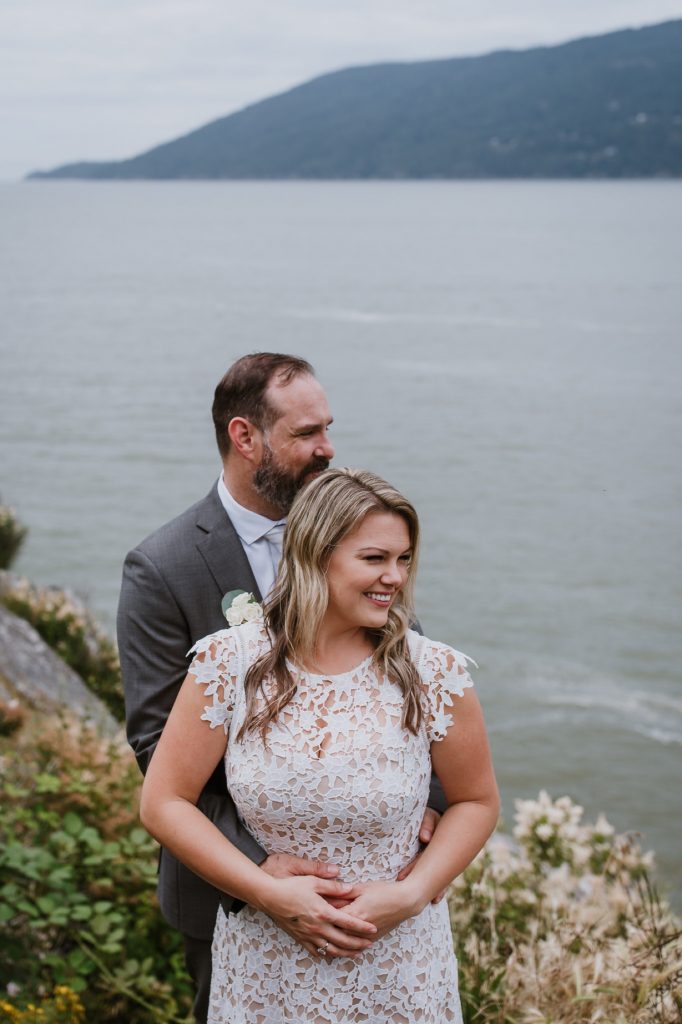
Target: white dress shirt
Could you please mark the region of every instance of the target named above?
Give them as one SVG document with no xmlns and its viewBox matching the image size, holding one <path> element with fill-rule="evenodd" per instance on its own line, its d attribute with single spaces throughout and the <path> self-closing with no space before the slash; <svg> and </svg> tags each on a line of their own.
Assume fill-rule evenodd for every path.
<svg viewBox="0 0 682 1024">
<path fill-rule="evenodd" d="M 239 537 L 264 601 L 268 595 L 274 583 L 282 553 L 282 539 L 286 518 L 274 521 L 242 506 L 234 499 L 228 490 L 221 473 L 217 485 L 219 498 Z"/>
</svg>

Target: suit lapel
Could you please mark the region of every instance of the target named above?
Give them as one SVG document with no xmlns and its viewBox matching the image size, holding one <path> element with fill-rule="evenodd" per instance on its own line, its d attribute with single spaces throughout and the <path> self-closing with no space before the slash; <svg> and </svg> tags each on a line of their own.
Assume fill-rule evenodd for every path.
<svg viewBox="0 0 682 1024">
<path fill-rule="evenodd" d="M 233 589 L 242 589 L 252 593 L 257 600 L 261 602 L 261 594 L 241 542 L 218 496 L 216 488 L 212 489 L 200 505 L 197 514 L 197 548 L 222 595 Z"/>
</svg>

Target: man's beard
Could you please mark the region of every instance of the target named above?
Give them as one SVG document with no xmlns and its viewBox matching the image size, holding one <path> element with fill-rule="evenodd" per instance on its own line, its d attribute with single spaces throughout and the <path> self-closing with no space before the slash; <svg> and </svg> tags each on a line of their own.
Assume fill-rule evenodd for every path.
<svg viewBox="0 0 682 1024">
<path fill-rule="evenodd" d="M 282 467 L 276 463 L 274 454 L 267 442 L 264 447 L 263 459 L 253 478 L 253 485 L 258 493 L 280 512 L 282 516 L 287 515 L 295 498 L 306 482 L 306 478 L 309 474 L 326 470 L 329 466 L 329 460 L 323 457 L 315 457 L 301 470 L 295 474 Z"/>
</svg>

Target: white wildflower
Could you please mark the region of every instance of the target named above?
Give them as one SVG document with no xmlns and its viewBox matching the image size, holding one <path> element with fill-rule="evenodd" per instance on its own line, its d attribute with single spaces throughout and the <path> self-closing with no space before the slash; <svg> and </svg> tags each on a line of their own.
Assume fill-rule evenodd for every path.
<svg viewBox="0 0 682 1024">
<path fill-rule="evenodd" d="M 592 829 L 593 836 L 612 837 L 615 831 L 613 827 L 606 818 L 603 813 L 600 813 Z"/>
<path fill-rule="evenodd" d="M 588 846 L 581 844 L 575 844 L 571 849 L 571 856 L 573 864 L 576 869 L 585 869 L 589 863 L 591 856 L 591 852 Z"/>
<path fill-rule="evenodd" d="M 547 821 L 552 825 L 561 825 L 565 819 L 565 815 L 562 809 L 555 805 L 547 811 Z"/>
<path fill-rule="evenodd" d="M 574 824 L 570 822 L 566 822 L 559 827 L 557 831 L 558 836 L 566 842 L 570 844 L 571 843 L 580 841 L 582 837 L 581 830 Z"/>
</svg>

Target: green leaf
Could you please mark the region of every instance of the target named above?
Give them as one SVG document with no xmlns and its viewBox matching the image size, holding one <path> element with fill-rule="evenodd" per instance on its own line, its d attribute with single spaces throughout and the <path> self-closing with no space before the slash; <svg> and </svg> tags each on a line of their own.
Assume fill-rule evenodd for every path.
<svg viewBox="0 0 682 1024">
<path fill-rule="evenodd" d="M 6 782 L 4 789 L 8 797 L 12 800 L 20 800 L 28 796 L 28 791 L 23 787 L 21 787 L 10 782 Z M 40 779 L 40 776 L 36 777 Z"/>
<path fill-rule="evenodd" d="M 68 962 L 74 969 L 78 970 L 83 963 L 88 959 L 85 953 L 80 949 L 75 949 L 70 952 L 67 958 Z"/>
<path fill-rule="evenodd" d="M 64 829 L 70 836 L 77 837 L 80 835 L 84 828 L 84 824 L 80 816 L 71 811 L 64 816 L 63 825 Z"/>
<path fill-rule="evenodd" d="M 14 909 L 8 905 L 4 903 L 0 903 L 0 923 L 5 923 L 12 920 L 15 915 Z"/>
<path fill-rule="evenodd" d="M 69 850 L 73 849 L 76 845 L 74 837 L 68 834 L 61 829 L 54 832 L 50 838 L 50 842 L 66 849 Z"/>
<path fill-rule="evenodd" d="M 23 899 L 18 901 L 16 905 L 18 910 L 26 914 L 31 918 L 35 918 L 39 916 L 38 909 L 32 904 Z"/>
<path fill-rule="evenodd" d="M 110 859 L 100 853 L 94 853 L 82 859 L 81 864 L 86 867 L 94 867 L 103 865 Z"/>
<path fill-rule="evenodd" d="M 69 866 L 63 866 L 55 869 L 48 875 L 48 881 L 51 886 L 56 889 L 66 888 L 68 883 L 73 881 L 73 869 Z"/>
<path fill-rule="evenodd" d="M 69 913 L 67 908 L 59 907 L 49 915 L 48 921 L 51 926 L 61 927 L 67 925 L 69 918 Z"/>
<path fill-rule="evenodd" d="M 101 938 L 109 932 L 110 928 L 110 921 L 105 915 L 97 915 L 92 918 L 90 925 L 95 937 Z"/>
<path fill-rule="evenodd" d="M 51 774 L 45 773 L 41 773 L 36 776 L 35 783 L 37 793 L 55 793 L 60 791 L 61 785 L 59 778 Z"/>
<path fill-rule="evenodd" d="M 81 841 L 85 843 L 93 850 L 99 850 L 103 845 L 103 841 L 100 835 L 95 828 L 88 826 L 82 830 L 79 837 Z"/>
<path fill-rule="evenodd" d="M 75 921 L 85 921 L 91 918 L 93 914 L 93 909 L 87 905 L 78 905 L 71 912 L 71 919 Z"/>
</svg>

